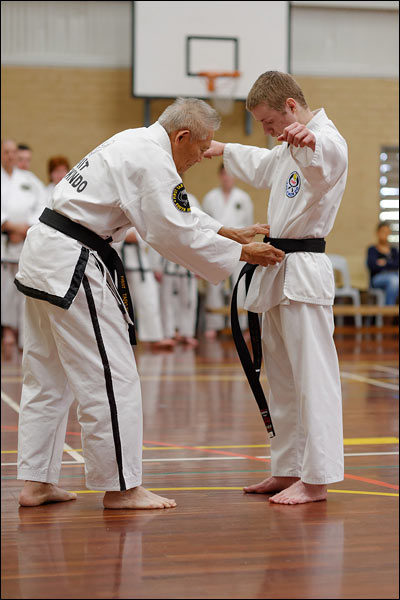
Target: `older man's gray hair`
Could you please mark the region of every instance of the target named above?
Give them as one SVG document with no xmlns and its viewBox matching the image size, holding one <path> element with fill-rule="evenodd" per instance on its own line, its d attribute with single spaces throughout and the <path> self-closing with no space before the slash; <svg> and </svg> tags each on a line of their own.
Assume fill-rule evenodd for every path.
<svg viewBox="0 0 400 600">
<path fill-rule="evenodd" d="M 175 131 L 187 129 L 191 132 L 191 139 L 196 140 L 206 139 L 211 131 L 215 131 L 219 128 L 221 121 L 219 114 L 208 104 L 202 100 L 194 98 L 177 98 L 174 102 L 166 108 L 159 118 L 158 121 L 169 134 Z"/>
</svg>

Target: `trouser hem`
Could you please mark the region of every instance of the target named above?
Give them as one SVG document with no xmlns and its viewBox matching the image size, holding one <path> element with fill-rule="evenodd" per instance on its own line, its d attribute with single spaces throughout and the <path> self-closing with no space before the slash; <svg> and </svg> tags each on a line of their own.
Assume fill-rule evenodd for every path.
<svg viewBox="0 0 400 600">
<path fill-rule="evenodd" d="M 97 485 L 96 483 L 90 482 L 86 482 L 86 487 L 90 490 L 107 492 L 108 491 L 121 491 L 120 484 L 118 480 L 117 482 L 106 484 L 103 482 Z M 129 479 L 125 477 L 126 491 L 133 488 L 140 486 L 142 483 L 142 478 L 135 478 Z"/>
<path fill-rule="evenodd" d="M 20 469 L 18 469 L 17 480 L 33 481 L 37 482 L 53 484 L 58 484 L 59 478 L 59 473 L 56 475 L 52 475 L 47 472 L 49 471 L 31 471 Z"/>
</svg>

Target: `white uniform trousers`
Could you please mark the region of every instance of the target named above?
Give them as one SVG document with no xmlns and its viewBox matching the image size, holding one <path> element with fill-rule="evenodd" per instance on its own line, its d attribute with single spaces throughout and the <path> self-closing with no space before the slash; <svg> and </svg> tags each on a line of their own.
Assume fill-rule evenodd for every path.
<svg viewBox="0 0 400 600">
<path fill-rule="evenodd" d="M 19 293 L 14 283 L 14 279 L 18 269 L 18 265 L 10 263 L 3 263 L 1 269 L 1 323 L 3 327 L 6 326 L 18 331 L 18 339 L 17 341 L 19 348 L 23 348 L 23 334 L 24 308 L 25 298 L 23 294 Z"/>
<path fill-rule="evenodd" d="M 289 305 L 281 304 L 263 314 L 262 327 L 263 353 L 265 369 L 270 388 L 269 406 L 276 435 L 271 441 L 271 472 L 273 476 L 300 477 L 303 482 L 311 484 L 327 484 L 343 480 L 344 474 L 342 410 L 340 377 L 337 354 L 333 339 L 334 323 L 331 307 L 290 301 Z"/>
<path fill-rule="evenodd" d="M 19 424 L 18 457 L 18 479 L 58 483 L 69 408 L 74 397 L 78 404 L 78 418 L 82 431 L 83 456 L 85 460 L 86 485 L 90 489 L 112 491 L 124 490 L 140 485 L 142 480 L 142 409 L 140 384 L 132 348 L 129 342 L 127 324 L 91 253 L 85 275 L 76 297 L 67 311 L 42 300 L 26 298 L 25 339 L 23 358 L 23 383 Z"/>
<path fill-rule="evenodd" d="M 240 261 L 229 279 L 215 285 L 207 283 L 206 300 L 206 308 L 217 309 L 226 306 L 226 296 L 230 297 L 228 306 L 230 309 L 231 287 L 233 288 L 245 263 Z M 217 313 L 206 312 L 205 322 L 206 330 L 222 331 L 226 325 L 230 327 L 230 315 L 227 319 L 224 315 Z M 244 276 L 239 284 L 237 300 L 238 308 L 242 308 L 244 304 L 246 295 L 245 288 L 245 279 Z M 242 329 L 248 329 L 248 324 L 246 315 L 239 315 L 239 322 Z"/>
<path fill-rule="evenodd" d="M 152 272 L 146 270 L 143 274 L 139 271 L 129 271 L 128 269 L 127 274 L 128 284 L 133 300 L 137 330 L 137 336 L 140 341 L 146 342 L 159 341 L 163 339 L 163 334 L 160 310 L 159 290 L 159 286 Z"/>
<path fill-rule="evenodd" d="M 171 338 L 175 337 L 177 329 L 180 336 L 187 337 L 194 337 L 196 332 L 197 302 L 197 296 L 198 290 L 196 277 L 173 275 L 165 274 L 164 272 L 160 286 L 160 304 L 163 330 L 165 338 Z"/>
</svg>

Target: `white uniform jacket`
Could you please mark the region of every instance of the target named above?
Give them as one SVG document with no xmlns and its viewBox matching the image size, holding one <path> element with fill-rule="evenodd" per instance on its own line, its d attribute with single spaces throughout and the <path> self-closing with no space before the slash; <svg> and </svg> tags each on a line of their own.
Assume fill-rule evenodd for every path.
<svg viewBox="0 0 400 600">
<path fill-rule="evenodd" d="M 31 225 L 37 222 L 40 215 L 45 205 L 45 188 L 43 184 L 32 172 L 15 168 L 10 176 L 1 166 L 1 223 L 8 221 L 15 223 L 21 224 L 25 223 Z M 5 260 L 18 260 L 24 243 L 8 244 L 6 234 L 2 234 L 2 258 Z"/>
<path fill-rule="evenodd" d="M 331 231 L 346 184 L 348 159 L 346 142 L 326 115 L 324 109 L 318 109 L 307 126 L 316 136 L 316 145 L 314 153 L 310 148 L 293 147 L 284 142 L 271 150 L 237 144 L 226 144 L 224 151 L 224 164 L 231 174 L 258 188 L 271 188 L 268 209 L 268 222 L 270 226 L 270 237 L 299 239 L 308 238 L 324 238 Z M 288 254 L 279 265 L 264 267 L 256 267 L 245 303 L 245 309 L 257 312 L 264 312 L 281 303 L 286 303 L 290 300 L 323 305 L 332 305 L 334 300 L 334 277 L 331 263 L 324 253 L 297 252 Z"/>
<path fill-rule="evenodd" d="M 77 164 L 56 186 L 52 197 L 51 208 L 93 231 L 104 238 L 112 237 L 114 242 L 123 241 L 128 229 L 133 225 L 144 240 L 170 260 L 180 264 L 214 283 L 224 279 L 238 264 L 242 245 L 216 234 L 220 224 L 201 212 L 192 213 L 183 184 L 174 164 L 170 140 L 164 128 L 157 122 L 150 127 L 122 131 L 100 145 Z M 77 241 L 40 222 L 30 229 L 25 242 L 16 279 L 17 287 L 26 295 L 46 300 L 65 308 L 69 307 L 75 296 L 83 276 L 90 251 Z"/>
<path fill-rule="evenodd" d="M 234 227 L 239 228 L 249 226 L 253 224 L 253 205 L 250 197 L 245 191 L 234 186 L 227 201 L 224 195 L 222 189 L 219 187 L 211 190 L 204 196 L 202 207 L 204 211 L 227 227 Z"/>
</svg>

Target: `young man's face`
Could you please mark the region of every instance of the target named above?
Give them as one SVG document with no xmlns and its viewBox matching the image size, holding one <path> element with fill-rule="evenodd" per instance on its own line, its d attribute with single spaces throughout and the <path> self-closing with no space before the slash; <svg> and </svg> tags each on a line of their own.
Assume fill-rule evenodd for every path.
<svg viewBox="0 0 400 600">
<path fill-rule="evenodd" d="M 171 141 L 173 157 L 177 170 L 180 175 L 182 174 L 195 164 L 199 162 L 203 159 L 205 151 L 209 148 L 213 137 L 213 132 L 212 130 L 204 140 L 191 140 L 190 136 L 190 132 L 185 130 L 185 131 L 176 133 L 176 135 L 172 134 Z"/>
<path fill-rule="evenodd" d="M 284 112 L 280 112 L 271 108 L 266 103 L 261 103 L 254 108 L 251 112 L 256 120 L 262 124 L 264 133 L 273 137 L 279 137 L 287 126 L 295 122 L 296 118 L 292 109 L 286 105 L 285 106 Z"/>
</svg>

